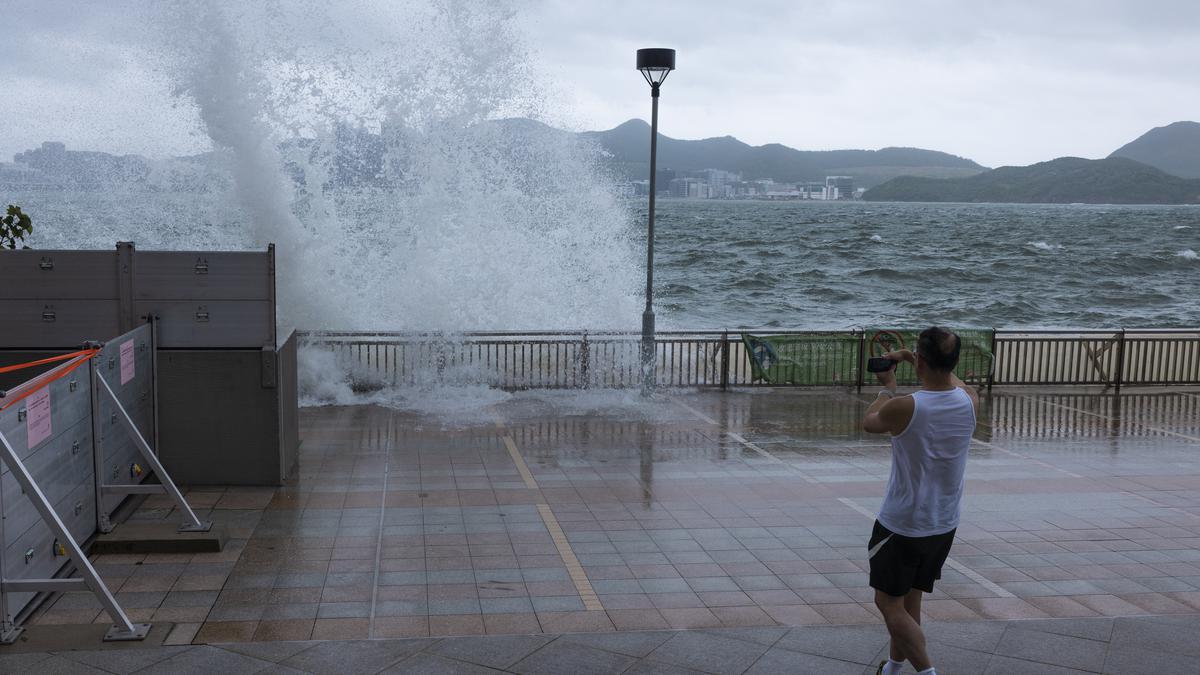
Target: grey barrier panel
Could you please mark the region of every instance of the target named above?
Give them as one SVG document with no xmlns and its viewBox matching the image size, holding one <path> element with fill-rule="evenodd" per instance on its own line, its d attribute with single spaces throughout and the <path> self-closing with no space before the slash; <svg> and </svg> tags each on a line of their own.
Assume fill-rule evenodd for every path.
<svg viewBox="0 0 1200 675">
<path fill-rule="evenodd" d="M 80 300 L 68 295 L 61 299 L 54 300 L 16 299 L 0 300 L 0 316 L 4 317 L 4 328 L 0 333 L 0 346 L 7 348 L 30 349 L 61 348 L 77 348 L 83 341 L 101 339 L 106 335 L 116 334 L 119 330 L 118 305 L 117 300 Z M 36 279 L 20 283 L 37 284 Z"/>
<path fill-rule="evenodd" d="M 118 295 L 115 253 L 111 251 L 29 250 L 4 251 L 0 259 L 0 300 L 54 300 L 62 298 L 82 300 L 117 299 Z"/>
<path fill-rule="evenodd" d="M 88 538 L 95 530 L 94 484 L 90 454 L 90 419 L 91 403 L 87 364 L 67 376 L 48 385 L 42 391 L 49 395 L 49 434 L 29 447 L 30 414 L 38 415 L 30 408 L 41 408 L 38 395 L 29 397 L 0 412 L 0 431 L 17 452 L 17 456 L 31 474 L 37 477 L 44 494 L 73 536 L 80 540 Z M 3 506 L 3 550 L 0 554 L 0 568 L 5 579 L 52 578 L 69 561 L 55 546 L 56 536 L 45 523 L 13 473 L 13 468 L 5 462 L 0 480 L 0 496 Z M 3 609 L 7 616 L 15 616 L 36 593 L 4 593 L 7 605 Z"/>
<path fill-rule="evenodd" d="M 123 243 L 114 251 L 0 251 L 0 316 L 5 316 L 6 329 L 0 332 L 0 349 L 39 349 L 70 348 L 88 340 L 100 340 L 130 329 L 154 312 L 165 320 L 158 345 L 163 348 L 230 348 L 255 349 L 276 344 L 274 247 L 258 252 L 177 252 L 137 251 L 132 244 Z"/>
<path fill-rule="evenodd" d="M 278 366 L 276 370 L 278 379 L 279 423 L 280 462 L 279 471 L 280 481 L 287 477 L 298 461 L 299 441 L 297 354 L 297 337 L 295 331 L 289 331 L 277 354 Z"/>
<path fill-rule="evenodd" d="M 251 300 L 270 301 L 274 298 L 273 269 L 264 266 L 264 252 L 202 252 L 142 251 L 136 254 L 135 300 L 174 300 L 197 301 L 228 300 Z"/>
<path fill-rule="evenodd" d="M 111 387 L 117 399 L 144 437 L 153 439 L 153 354 L 152 325 L 147 323 L 125 334 L 109 340 L 93 360 L 93 366 Z M 143 481 L 148 472 L 134 438 L 125 427 L 114 402 L 97 391 L 95 425 L 97 430 L 96 461 L 98 481 L 109 485 L 136 485 Z M 111 527 L 108 518 L 127 495 L 116 493 L 99 494 L 99 526 L 102 531 L 109 531 Z"/>
<path fill-rule="evenodd" d="M 217 300 L 199 302 L 188 300 L 144 300 L 135 302 L 135 311 L 140 316 L 155 312 L 161 319 L 159 343 L 163 349 L 204 348 L 254 348 L 275 342 L 274 308 L 269 301 Z"/>
<path fill-rule="evenodd" d="M 280 485 L 295 467 L 298 440 L 295 385 L 296 368 L 294 332 L 277 351 L 268 348 L 252 350 L 163 350 L 158 355 L 160 456 L 178 481 L 194 485 Z"/>
</svg>

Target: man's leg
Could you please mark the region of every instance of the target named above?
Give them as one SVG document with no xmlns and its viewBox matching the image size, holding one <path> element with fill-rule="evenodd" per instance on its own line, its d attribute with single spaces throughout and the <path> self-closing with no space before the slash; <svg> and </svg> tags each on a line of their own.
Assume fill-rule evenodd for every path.
<svg viewBox="0 0 1200 675">
<path fill-rule="evenodd" d="M 892 596 L 876 589 L 875 603 L 883 615 L 891 640 L 890 650 L 892 659 L 896 661 L 908 660 L 917 671 L 924 671 L 932 666 L 926 650 L 925 638 L 918 620 L 909 611 L 910 604 L 919 618 L 920 600 L 920 591 L 914 589 L 904 596 Z M 915 600 L 909 600 L 914 594 L 918 596 Z"/>
<path fill-rule="evenodd" d="M 912 589 L 907 595 L 903 596 L 903 603 L 904 609 L 919 626 L 921 623 L 920 611 L 923 592 L 917 589 Z M 902 662 L 906 660 L 906 656 L 901 652 L 895 640 L 890 641 L 890 657 L 893 661 Z"/>
</svg>

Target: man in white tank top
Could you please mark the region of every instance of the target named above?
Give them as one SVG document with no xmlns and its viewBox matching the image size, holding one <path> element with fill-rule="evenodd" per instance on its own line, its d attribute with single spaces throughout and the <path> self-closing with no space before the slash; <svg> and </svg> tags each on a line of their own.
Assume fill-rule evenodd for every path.
<svg viewBox="0 0 1200 675">
<path fill-rule="evenodd" d="M 896 395 L 895 367 L 877 375 L 884 388 L 867 410 L 862 426 L 866 432 L 891 434 L 892 462 L 887 490 L 868 545 L 871 585 L 875 590 L 875 602 L 882 614 L 891 638 L 889 659 L 880 664 L 877 674 L 898 675 L 906 659 L 923 675 L 936 675 L 928 654 L 920 617 L 922 593 L 932 592 L 951 547 L 958 524 L 968 449 L 975 426 L 979 397 L 954 374 L 962 344 L 958 336 L 945 328 L 931 327 L 920 334 L 915 351 L 902 350 L 885 355 L 894 361 L 913 363 L 922 388 L 910 395 Z"/>
</svg>

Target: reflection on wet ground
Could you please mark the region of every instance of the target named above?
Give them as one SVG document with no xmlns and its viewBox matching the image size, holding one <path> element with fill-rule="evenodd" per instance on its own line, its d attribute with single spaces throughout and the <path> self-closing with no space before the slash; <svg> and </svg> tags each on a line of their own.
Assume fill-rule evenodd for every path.
<svg viewBox="0 0 1200 675">
<path fill-rule="evenodd" d="M 176 623 L 169 642 L 224 642 L 862 623 L 879 622 L 866 583 L 866 540 L 890 465 L 887 439 L 858 430 L 868 396 L 837 390 L 760 390 L 751 392 L 662 393 L 651 400 L 615 392 L 520 394 L 469 418 L 405 412 L 369 406 L 304 409 L 301 465 L 293 484 L 277 489 L 192 489 L 188 497 L 229 527 L 234 540 L 223 554 L 98 556 L 97 566 L 135 619 Z M 964 515 L 950 563 L 924 609 L 934 621 L 1200 613 L 1200 390 L 1125 391 L 1119 400 L 1106 394 L 1014 389 L 986 396 L 972 450 Z M 42 624 L 106 621 L 88 595 L 70 593 L 36 619 Z M 136 517 L 168 518 L 168 503 L 153 497 Z"/>
</svg>

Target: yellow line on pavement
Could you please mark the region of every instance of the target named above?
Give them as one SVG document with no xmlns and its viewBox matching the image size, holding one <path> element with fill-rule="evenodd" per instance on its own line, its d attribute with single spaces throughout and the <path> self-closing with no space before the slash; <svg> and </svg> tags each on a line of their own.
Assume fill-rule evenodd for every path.
<svg viewBox="0 0 1200 675">
<path fill-rule="evenodd" d="M 537 508 L 568 571 L 570 577 L 578 592 L 586 610 L 603 610 L 603 606 L 588 579 L 586 574 L 569 544 L 563 531 L 551 509 L 547 504 L 538 504 Z"/>
<path fill-rule="evenodd" d="M 538 486 L 529 469 L 519 452 L 511 436 L 505 434 L 503 441 L 526 486 L 531 489 L 538 489 Z"/>
</svg>

